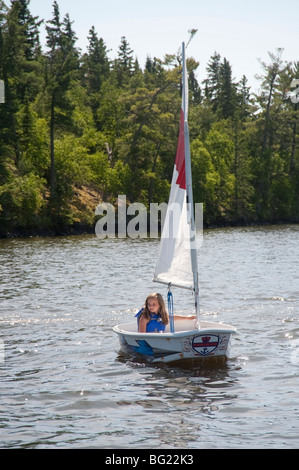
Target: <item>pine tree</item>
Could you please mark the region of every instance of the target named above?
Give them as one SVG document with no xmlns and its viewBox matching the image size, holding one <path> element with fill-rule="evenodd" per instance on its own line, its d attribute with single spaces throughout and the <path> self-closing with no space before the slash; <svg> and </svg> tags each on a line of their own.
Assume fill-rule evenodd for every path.
<svg viewBox="0 0 299 470">
<path fill-rule="evenodd" d="M 250 87 L 248 87 L 248 83 L 247 76 L 243 75 L 241 80 L 240 81 L 237 85 L 236 92 L 237 110 L 238 118 L 242 120 L 242 121 L 251 115 L 251 114 L 253 107 L 251 97 Z"/>
<path fill-rule="evenodd" d="M 121 43 L 119 47 L 118 54 L 118 58 L 114 62 L 114 70 L 116 74 L 117 82 L 118 86 L 122 87 L 128 83 L 129 79 L 133 75 L 134 65 L 133 50 L 131 49 L 127 39 L 123 36 L 121 39 Z"/>
<path fill-rule="evenodd" d="M 110 66 L 108 56 L 107 57 L 108 51 L 105 43 L 102 38 L 99 39 L 94 27 L 94 26 L 90 29 L 88 38 L 89 42 L 87 49 L 89 54 L 85 54 L 83 60 L 84 79 L 89 93 L 94 94 L 99 92 L 101 88 L 102 82 L 109 78 Z"/>
<path fill-rule="evenodd" d="M 47 46 L 49 50 L 46 55 L 46 62 L 47 92 L 49 97 L 50 119 L 50 145 L 51 167 L 50 182 L 51 180 L 51 195 L 53 199 L 56 194 L 55 148 L 54 143 L 56 126 L 66 128 L 70 126 L 71 120 L 72 106 L 67 94 L 73 80 L 77 77 L 79 69 L 79 53 L 75 46 L 76 38 L 71 26 L 69 15 L 64 18 L 63 22 L 60 21 L 60 16 L 59 7 L 56 0 L 53 5 L 54 11 L 52 20 L 47 22 Z"/>
<path fill-rule="evenodd" d="M 223 61 L 219 68 L 219 74 L 218 97 L 217 109 L 220 118 L 228 119 L 233 117 L 236 109 L 236 86 L 232 80 L 232 70 L 230 64 L 225 57 Z"/>
<path fill-rule="evenodd" d="M 110 72 L 110 65 L 108 57 L 108 51 L 105 43 L 102 38 L 99 39 L 94 27 L 91 27 L 88 38 L 89 42 L 87 49 L 88 53 L 83 56 L 82 62 L 83 84 L 86 88 L 88 93 L 89 102 L 93 112 L 94 120 L 97 126 L 98 130 L 100 130 L 100 125 L 97 114 L 100 103 L 100 93 L 102 85 L 109 78 Z"/>
<path fill-rule="evenodd" d="M 221 57 L 219 53 L 215 52 L 210 61 L 206 69 L 208 78 L 203 81 L 204 86 L 205 100 L 211 105 L 214 112 L 216 112 L 218 106 L 219 98 L 219 92 L 220 70 L 220 63 Z"/>
<path fill-rule="evenodd" d="M 233 117 L 236 109 L 236 85 L 233 81 L 232 76 L 232 69 L 230 63 L 225 57 L 222 63 L 221 60 L 221 55 L 215 52 L 210 61 L 207 68 L 208 79 L 204 80 L 205 90 L 204 89 L 206 103 L 211 106 L 213 111 L 217 114 L 218 119 L 225 119 Z"/>
<path fill-rule="evenodd" d="M 2 68 L 2 75 L 5 83 L 6 97 L 6 103 L 2 109 L 1 113 L 5 122 L 3 139 L 14 149 L 14 162 L 18 168 L 20 162 L 22 151 L 20 144 L 20 131 L 17 119 L 18 112 L 20 111 L 24 97 L 32 102 L 35 98 L 41 88 L 41 63 L 39 49 L 38 23 L 36 18 L 32 17 L 28 9 L 28 1 L 25 0 L 21 1 L 14 0 L 11 4 L 11 8 L 6 10 L 3 1 L 1 5 L 2 11 L 6 13 L 3 17 L 0 34 L 1 47 L 0 56 L 1 54 L 0 74 Z"/>
<path fill-rule="evenodd" d="M 33 17 L 30 12 L 29 8 L 30 0 L 12 0 L 12 3 L 19 3 L 20 5 L 19 19 L 20 25 L 24 25 L 26 29 L 26 33 L 28 49 L 27 47 L 26 52 L 26 59 L 30 61 L 32 60 L 39 59 L 41 54 L 41 48 L 39 36 L 39 27 L 44 22 L 37 17 Z"/>
</svg>

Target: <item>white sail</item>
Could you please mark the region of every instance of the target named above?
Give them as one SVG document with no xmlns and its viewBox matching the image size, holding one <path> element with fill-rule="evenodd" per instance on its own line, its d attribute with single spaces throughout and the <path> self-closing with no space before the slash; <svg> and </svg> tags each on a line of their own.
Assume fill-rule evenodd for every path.
<svg viewBox="0 0 299 470">
<path fill-rule="evenodd" d="M 191 289 L 197 292 L 196 284 L 197 282 L 197 264 L 194 238 L 195 234 L 193 211 L 192 185 L 188 126 L 188 85 L 186 63 L 183 43 L 183 92 L 178 143 L 171 188 L 167 212 L 165 219 L 154 277 L 154 281 L 179 287 Z"/>
</svg>

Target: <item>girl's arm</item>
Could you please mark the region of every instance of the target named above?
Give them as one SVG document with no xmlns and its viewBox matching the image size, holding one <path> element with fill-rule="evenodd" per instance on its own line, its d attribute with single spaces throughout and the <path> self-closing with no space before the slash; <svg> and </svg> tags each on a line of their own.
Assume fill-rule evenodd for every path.
<svg viewBox="0 0 299 470">
<path fill-rule="evenodd" d="M 177 320 L 192 319 L 194 320 L 198 318 L 197 317 L 196 315 L 183 316 L 185 315 L 174 315 L 174 319 Z"/>
<path fill-rule="evenodd" d="M 139 326 L 138 331 L 144 333 L 146 332 L 146 328 L 149 320 L 148 320 L 142 315 L 139 321 Z"/>
</svg>

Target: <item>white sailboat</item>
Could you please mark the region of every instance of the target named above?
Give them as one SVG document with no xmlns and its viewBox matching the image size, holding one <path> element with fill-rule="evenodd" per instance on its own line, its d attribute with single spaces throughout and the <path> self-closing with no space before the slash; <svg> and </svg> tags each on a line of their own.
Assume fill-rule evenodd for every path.
<svg viewBox="0 0 299 470">
<path fill-rule="evenodd" d="M 136 321 L 128 324 L 118 325 L 113 328 L 118 335 L 122 349 L 143 356 L 153 362 L 162 362 L 166 363 L 215 357 L 228 357 L 231 337 L 237 331 L 233 326 L 200 320 L 197 255 L 192 185 L 191 161 L 188 122 L 188 83 L 185 50 L 184 42 L 182 46 L 183 80 L 183 90 L 179 137 L 169 201 L 160 243 L 159 253 L 153 281 L 169 286 L 169 323 L 163 333 L 139 333 Z M 181 320 L 174 321 L 172 308 L 170 288 L 176 287 L 190 290 L 194 295 L 197 320 L 188 318 Z"/>
</svg>

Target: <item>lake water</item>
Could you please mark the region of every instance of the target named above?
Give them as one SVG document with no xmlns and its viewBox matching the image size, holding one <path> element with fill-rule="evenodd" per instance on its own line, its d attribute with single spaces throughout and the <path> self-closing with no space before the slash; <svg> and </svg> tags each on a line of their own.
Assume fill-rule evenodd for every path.
<svg viewBox="0 0 299 470">
<path fill-rule="evenodd" d="M 200 275 L 201 313 L 203 319 L 233 324 L 238 330 L 238 335 L 233 337 L 230 358 L 223 364 L 202 364 L 198 369 L 148 365 L 131 361 L 120 353 L 118 338 L 111 328 L 116 324 L 130 321 L 148 293 L 157 290 L 165 295 L 166 290 L 152 281 L 158 246 L 158 240 L 99 240 L 94 236 L 0 240 L 0 448 L 190 449 L 219 448 L 299 448 L 299 225 L 288 226 L 217 229 L 204 231 L 204 241 L 198 257 Z M 187 291 L 174 290 L 174 312 L 191 313 L 194 301 Z"/>
</svg>

